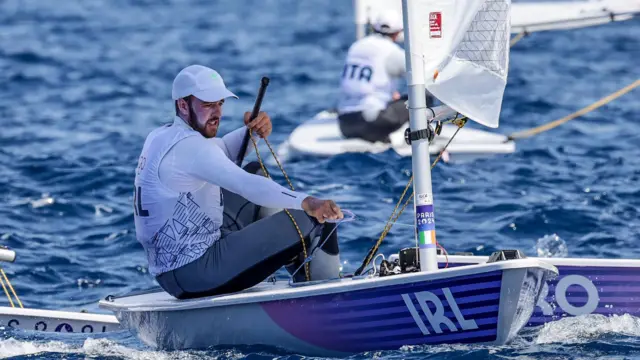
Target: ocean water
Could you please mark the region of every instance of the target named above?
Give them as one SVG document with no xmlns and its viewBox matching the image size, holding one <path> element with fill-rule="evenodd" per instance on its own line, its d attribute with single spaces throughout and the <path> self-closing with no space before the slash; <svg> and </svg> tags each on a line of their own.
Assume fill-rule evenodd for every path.
<svg viewBox="0 0 640 360">
<path fill-rule="evenodd" d="M 352 1 L 291 0 L 239 1 L 159 0 L 105 0 L 83 1 L 2 0 L 0 12 L 0 243 L 17 251 L 17 262 L 3 266 L 24 304 L 31 308 L 101 311 L 96 302 L 107 295 L 154 287 L 141 246 L 136 242 L 131 205 L 134 168 L 145 137 L 151 129 L 172 120 L 171 81 L 180 68 L 195 62 L 217 68 L 240 99 L 225 103 L 222 134 L 241 126 L 242 113 L 251 109 L 262 75 L 272 79 L 262 108 L 272 116 L 275 129 L 269 141 L 278 147 L 298 124 L 336 103 L 336 90 L 344 56 L 355 35 Z M 432 172 L 438 240 L 448 251 L 470 251 L 487 256 L 497 248 L 519 248 L 529 255 L 545 254 L 576 257 L 639 258 L 640 198 L 640 90 L 636 90 L 593 112 L 550 131 L 518 142 L 513 154 L 439 164 Z M 523 39 L 512 49 L 509 76 L 498 133 L 508 134 L 565 116 L 640 78 L 640 20 L 569 31 L 537 33 Z M 355 270 L 380 233 L 410 175 L 411 161 L 391 151 L 379 154 L 346 154 L 327 159 L 304 157 L 284 164 L 297 189 L 332 199 L 358 216 L 356 221 L 340 226 L 341 247 L 347 272 Z M 353 358 L 472 359 L 640 358 L 640 320 L 629 316 L 609 318 L 566 319 L 522 334 L 514 343 L 503 347 L 467 346 L 407 347 L 399 350 L 359 354 Z M 269 349 L 231 349 L 204 351 L 156 352 L 125 332 L 87 337 L 67 334 L 36 334 L 4 329 L 0 338 L 0 357 L 179 359 L 301 358 Z M 406 213 L 385 240 L 380 250 L 386 255 L 412 243 L 412 213 Z M 271 162 L 270 169 L 279 183 L 286 184 Z M 550 246 L 548 239 L 560 239 L 561 247 Z"/>
</svg>

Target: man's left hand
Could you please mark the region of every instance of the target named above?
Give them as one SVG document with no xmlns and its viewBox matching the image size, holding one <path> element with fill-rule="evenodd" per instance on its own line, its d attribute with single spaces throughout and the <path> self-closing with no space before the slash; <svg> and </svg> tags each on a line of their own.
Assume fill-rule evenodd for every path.
<svg viewBox="0 0 640 360">
<path fill-rule="evenodd" d="M 261 138 L 267 138 L 271 133 L 272 129 L 272 125 L 270 117 L 266 113 L 261 111 L 255 119 L 249 122 L 251 114 L 250 112 L 245 112 L 244 117 L 244 122 L 251 131 L 255 131 Z"/>
</svg>

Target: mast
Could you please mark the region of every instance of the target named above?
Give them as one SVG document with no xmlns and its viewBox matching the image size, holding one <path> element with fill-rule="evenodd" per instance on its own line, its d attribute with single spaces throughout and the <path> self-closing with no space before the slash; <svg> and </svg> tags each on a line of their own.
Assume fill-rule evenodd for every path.
<svg viewBox="0 0 640 360">
<path fill-rule="evenodd" d="M 355 13 L 356 35 L 356 40 L 358 40 L 364 37 L 365 35 L 365 25 L 359 23 L 359 20 L 362 18 L 363 14 L 362 15 L 365 5 L 361 2 L 364 0 L 354 0 L 353 2 Z"/>
<path fill-rule="evenodd" d="M 418 239 L 419 249 L 420 271 L 434 271 L 438 269 L 437 260 L 437 255 L 431 174 L 430 168 L 429 141 L 426 137 L 415 136 L 416 140 L 411 140 L 414 196 L 414 209 L 416 217 L 416 235 Z M 412 134 L 421 134 L 420 130 L 427 129 L 428 125 L 425 91 L 424 68 L 422 57 L 422 45 L 420 39 L 420 13 L 416 10 L 417 0 L 402 0 L 405 44 L 405 51 L 408 91 L 408 101 L 410 117 L 410 126 Z"/>
</svg>

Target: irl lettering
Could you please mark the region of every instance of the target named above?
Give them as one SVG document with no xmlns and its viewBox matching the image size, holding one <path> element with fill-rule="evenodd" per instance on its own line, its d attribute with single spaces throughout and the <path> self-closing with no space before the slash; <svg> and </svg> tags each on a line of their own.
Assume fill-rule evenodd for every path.
<svg viewBox="0 0 640 360">
<path fill-rule="evenodd" d="M 472 319 L 465 319 L 458 306 L 449 288 L 443 288 L 442 291 L 448 304 L 461 328 L 457 328 L 453 321 L 444 315 L 444 305 L 438 296 L 431 292 L 425 291 L 414 293 L 415 298 L 418 300 L 419 308 L 427 319 L 433 330 L 438 334 L 442 334 L 442 326 L 446 326 L 451 332 L 456 332 L 462 330 L 471 330 L 478 329 L 477 323 Z M 410 313 L 416 324 L 424 335 L 431 335 L 420 315 L 409 294 L 401 294 L 402 297 Z M 431 303 L 436 307 L 433 312 L 427 303 Z"/>
</svg>

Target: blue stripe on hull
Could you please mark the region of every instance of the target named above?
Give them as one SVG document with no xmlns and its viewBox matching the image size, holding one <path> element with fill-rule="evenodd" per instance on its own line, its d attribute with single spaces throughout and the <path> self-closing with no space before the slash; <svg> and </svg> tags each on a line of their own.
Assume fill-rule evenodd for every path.
<svg viewBox="0 0 640 360">
<path fill-rule="evenodd" d="M 348 352 L 359 352 L 371 349 L 396 349 L 403 345 L 480 342 L 495 341 L 497 334 L 497 324 L 502 272 L 496 271 L 484 274 L 406 284 L 298 299 L 268 302 L 261 305 L 272 320 L 291 335 L 316 346 L 335 351 Z M 454 298 L 451 304 L 448 300 L 447 294 Z"/>
<path fill-rule="evenodd" d="M 640 267 L 575 266 L 556 265 L 559 271 L 559 276 L 555 279 L 548 282 L 547 295 L 538 303 L 527 326 L 537 326 L 566 317 L 588 314 L 616 315 L 629 314 L 640 318 Z M 473 264 L 471 263 L 449 263 L 449 268 Z M 444 264 L 440 262 L 439 267 L 443 268 Z"/>
</svg>

